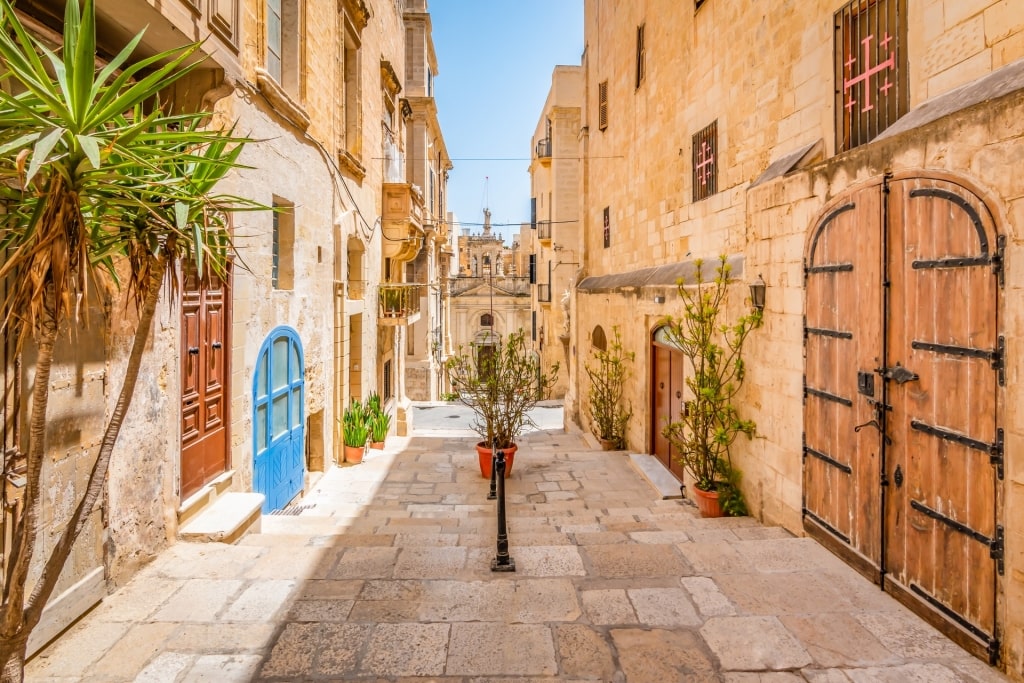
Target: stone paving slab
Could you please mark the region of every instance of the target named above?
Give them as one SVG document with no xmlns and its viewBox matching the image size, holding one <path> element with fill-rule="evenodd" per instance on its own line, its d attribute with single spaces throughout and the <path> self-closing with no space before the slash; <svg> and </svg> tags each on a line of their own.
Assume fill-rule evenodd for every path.
<svg viewBox="0 0 1024 683">
<path fill-rule="evenodd" d="M 622 453 L 595 451 L 578 435 L 551 428 L 524 436 L 507 486 L 510 546 L 516 573 L 490 572 L 496 549 L 494 503 L 486 499 L 488 481 L 480 478 L 472 435 L 456 431 L 390 439 L 385 451 L 370 451 L 361 465 L 332 468 L 304 497 L 300 514 L 265 516 L 260 534 L 248 536 L 234 545 L 177 543 L 28 663 L 27 682 L 327 681 L 473 683 L 669 683 L 677 681 L 736 683 L 996 682 L 1008 680 L 952 643 L 810 539 L 747 518 L 704 520 L 685 500 L 663 500 Z"/>
</svg>

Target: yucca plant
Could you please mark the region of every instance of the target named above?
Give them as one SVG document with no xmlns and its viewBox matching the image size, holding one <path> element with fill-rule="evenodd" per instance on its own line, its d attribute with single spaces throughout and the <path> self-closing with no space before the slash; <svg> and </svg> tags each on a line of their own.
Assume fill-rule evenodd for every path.
<svg viewBox="0 0 1024 683">
<path fill-rule="evenodd" d="M 353 398 L 343 415 L 342 422 L 343 441 L 345 446 L 354 447 L 361 447 L 365 445 L 369 437 L 369 429 L 365 409 L 359 400 Z"/>
<path fill-rule="evenodd" d="M 370 441 L 374 443 L 384 443 L 390 430 L 391 420 L 391 415 L 384 411 L 380 411 L 371 416 L 369 421 L 370 435 Z"/>
<path fill-rule="evenodd" d="M 159 106 L 159 94 L 199 65 L 194 44 L 128 63 L 143 35 L 135 36 L 105 67 L 96 68 L 96 18 L 93 0 L 66 2 L 63 48 L 56 53 L 24 29 L 9 0 L 0 0 L 0 70 L 11 92 L 0 90 L 0 200 L 5 210 L 0 227 L 0 276 L 10 283 L 3 304 L 2 333 L 20 349 L 30 340 L 36 348 L 27 451 L 4 465 L 24 467 L 23 513 L 16 521 L 0 607 L 0 682 L 22 681 L 27 639 L 40 618 L 74 543 L 101 496 L 114 445 L 130 405 L 163 281 L 175 286 L 173 263 L 184 256 L 195 260 L 197 268 L 223 272 L 231 250 L 225 212 L 257 206 L 240 198 L 211 195 L 214 184 L 235 166 L 244 141 L 228 132 L 200 128 L 204 113 L 170 114 Z M 28 575 L 38 543 L 42 465 L 46 451 L 47 407 L 55 341 L 78 317 L 93 291 L 105 295 L 124 285 L 140 313 L 124 380 L 84 493 L 27 595 Z"/>
</svg>

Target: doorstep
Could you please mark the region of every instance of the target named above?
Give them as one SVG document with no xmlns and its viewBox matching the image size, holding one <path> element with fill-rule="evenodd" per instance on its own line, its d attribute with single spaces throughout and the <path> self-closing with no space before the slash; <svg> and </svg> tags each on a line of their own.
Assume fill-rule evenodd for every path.
<svg viewBox="0 0 1024 683">
<path fill-rule="evenodd" d="M 249 532 L 259 533 L 261 529 L 261 510 L 265 497 L 261 493 L 228 492 L 218 496 L 216 500 L 209 507 L 189 521 L 179 529 L 179 537 L 185 541 L 234 543 Z"/>
<path fill-rule="evenodd" d="M 657 457 L 647 454 L 630 453 L 629 457 L 633 466 L 652 486 L 665 500 L 682 498 L 682 493 L 680 487 L 680 482 L 664 465 Z"/>
</svg>

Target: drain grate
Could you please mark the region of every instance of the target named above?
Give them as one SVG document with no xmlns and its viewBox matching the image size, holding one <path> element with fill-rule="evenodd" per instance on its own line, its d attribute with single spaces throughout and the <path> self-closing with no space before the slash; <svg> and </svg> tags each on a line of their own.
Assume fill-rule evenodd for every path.
<svg viewBox="0 0 1024 683">
<path fill-rule="evenodd" d="M 313 508 L 317 505 L 314 503 L 309 504 L 299 505 L 289 507 L 284 509 L 275 510 L 270 513 L 271 516 L 296 516 L 300 515 L 302 511 Z"/>
</svg>

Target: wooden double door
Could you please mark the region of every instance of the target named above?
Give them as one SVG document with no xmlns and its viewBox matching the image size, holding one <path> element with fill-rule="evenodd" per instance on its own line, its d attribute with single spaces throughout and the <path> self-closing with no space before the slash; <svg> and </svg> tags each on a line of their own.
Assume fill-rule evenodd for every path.
<svg viewBox="0 0 1024 683">
<path fill-rule="evenodd" d="M 804 501 L 804 528 L 970 651 L 995 663 L 999 657 L 998 584 L 1002 571 L 1003 529 L 999 522 L 998 492 L 1003 472 L 1003 438 L 996 412 L 1005 361 L 997 316 L 1002 277 L 1002 240 L 984 203 L 966 188 L 947 178 L 884 178 L 835 201 L 812 231 L 806 254 Z"/>
<path fill-rule="evenodd" d="M 183 269 L 181 290 L 182 344 L 181 355 L 182 417 L 181 472 L 180 497 L 184 499 L 227 470 L 228 460 L 227 409 L 229 400 L 227 388 L 229 374 L 227 349 L 230 324 L 230 299 L 227 278 L 223 280 L 207 270 L 203 278 L 199 277 L 194 265 L 187 262 Z"/>
</svg>

